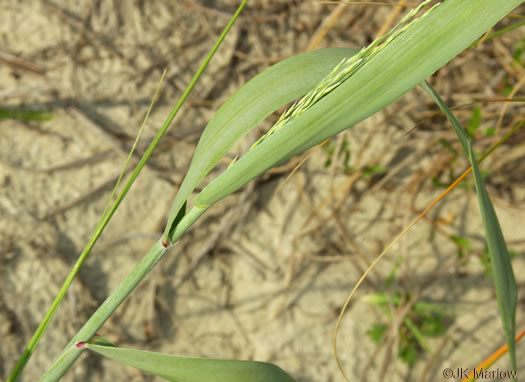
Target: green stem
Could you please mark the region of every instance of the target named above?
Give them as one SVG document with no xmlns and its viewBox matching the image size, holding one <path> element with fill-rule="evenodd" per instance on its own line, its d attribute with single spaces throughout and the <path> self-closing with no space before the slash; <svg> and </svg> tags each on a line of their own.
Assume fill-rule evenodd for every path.
<svg viewBox="0 0 525 382">
<path fill-rule="evenodd" d="M 44 382 L 57 381 L 63 376 L 83 351 L 75 346 L 79 342 L 88 342 L 112 314 L 152 269 L 157 263 L 163 257 L 167 250 L 162 243 L 162 239 L 157 241 L 142 259 L 89 319 L 74 337 L 59 356 L 52 366 L 43 376 L 40 381 Z M 206 210 L 198 207 L 193 207 L 181 220 L 171 238 L 171 242 L 176 242 L 180 237 Z"/>
<path fill-rule="evenodd" d="M 165 254 L 166 250 L 159 239 L 152 247 L 131 272 L 118 286 L 114 291 L 95 312 L 74 337 L 51 367 L 42 378 L 41 381 L 58 381 L 66 372 L 81 354 L 82 350 L 75 346 L 78 342 L 87 341 L 92 337 L 124 300 L 162 257 Z"/>
</svg>

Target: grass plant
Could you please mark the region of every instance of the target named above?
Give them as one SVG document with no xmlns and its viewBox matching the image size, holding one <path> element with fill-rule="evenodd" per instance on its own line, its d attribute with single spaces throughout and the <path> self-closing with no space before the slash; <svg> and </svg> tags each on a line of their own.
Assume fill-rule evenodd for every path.
<svg viewBox="0 0 525 382">
<path fill-rule="evenodd" d="M 430 1 L 424 1 L 408 13 L 397 26 L 365 48 L 358 51 L 350 49 L 327 49 L 300 54 L 274 65 L 248 82 L 219 109 L 202 134 L 188 171 L 174 201 L 162 236 L 76 334 L 44 375 L 41 381 L 57 381 L 64 375 L 83 352 L 89 349 L 121 361 L 140 360 L 145 354 L 134 350 L 119 350 L 110 344 L 97 342 L 96 333 L 118 307 L 188 229 L 210 207 L 269 169 L 345 130 L 380 110 L 420 83 L 426 89 L 450 120 L 472 165 L 492 265 L 495 288 L 512 365 L 516 370 L 515 335 L 516 286 L 508 253 L 494 210 L 486 192 L 468 134 L 462 129 L 439 97 L 424 80 L 473 43 L 496 23 L 524 1 L 518 0 L 495 1 L 491 0 L 448 0 L 422 12 Z M 182 360 L 179 369 L 197 361 L 196 370 L 184 376 L 174 376 L 160 368 L 168 355 L 151 355 L 151 361 L 146 369 L 173 381 L 292 381 L 289 376 L 273 365 L 250 362 L 201 360 L 190 359 Z M 194 85 L 245 5 L 244 0 L 148 149 L 109 211 L 104 215 L 87 247 L 44 321 L 8 380 L 15 381 L 23 369 L 80 266 L 169 126 Z M 249 150 L 214 179 L 191 201 L 191 195 L 232 146 L 272 112 L 301 96 L 299 101 L 286 111 L 270 131 L 255 143 Z M 408 322 L 408 327 L 424 348 L 424 340 L 416 326 Z M 208 364 L 220 378 L 211 379 L 210 374 L 198 375 Z M 336 337 L 340 319 L 334 334 L 335 357 L 342 372 L 343 368 L 338 358 Z M 342 314 L 355 291 L 366 277 L 367 272 L 359 281 L 346 302 Z M 469 131 L 475 133 L 475 119 Z M 388 247 L 371 266 L 384 256 Z M 179 362 L 179 357 L 168 362 Z"/>
</svg>

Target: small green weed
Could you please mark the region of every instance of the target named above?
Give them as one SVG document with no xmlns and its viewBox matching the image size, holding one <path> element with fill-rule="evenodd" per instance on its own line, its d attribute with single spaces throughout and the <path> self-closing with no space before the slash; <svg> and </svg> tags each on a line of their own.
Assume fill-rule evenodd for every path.
<svg viewBox="0 0 525 382">
<path fill-rule="evenodd" d="M 397 355 L 404 362 L 409 365 L 414 365 L 417 361 L 421 354 L 431 351 L 427 342 L 428 338 L 440 336 L 445 333 L 448 321 L 450 316 L 443 312 L 443 307 L 437 304 L 421 302 L 416 302 L 411 306 L 410 310 L 405 316 L 398 330 L 399 340 L 398 351 Z M 392 295 L 380 293 L 369 296 L 368 301 L 373 304 L 379 307 L 389 321 L 393 320 L 392 312 L 400 308 L 400 304 L 410 301 L 411 293 L 398 291 Z M 381 343 L 387 331 L 389 325 L 383 321 L 379 323 L 374 323 L 367 333 L 371 340 L 377 344 Z"/>
</svg>

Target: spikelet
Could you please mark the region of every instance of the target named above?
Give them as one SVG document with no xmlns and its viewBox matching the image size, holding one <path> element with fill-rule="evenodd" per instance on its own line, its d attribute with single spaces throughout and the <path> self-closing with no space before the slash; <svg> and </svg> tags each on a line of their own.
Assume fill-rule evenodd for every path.
<svg viewBox="0 0 525 382">
<path fill-rule="evenodd" d="M 255 142 L 250 148 L 250 150 L 260 144 L 267 138 L 285 125 L 305 112 L 325 96 L 335 89 L 354 74 L 358 70 L 363 66 L 374 56 L 413 24 L 419 21 L 437 7 L 440 3 L 436 4 L 419 18 L 413 18 L 422 8 L 428 4 L 431 0 L 425 0 L 420 5 L 413 9 L 388 33 L 378 38 L 369 45 L 353 56 L 342 60 L 316 87 L 311 90 L 301 99 L 284 112 L 276 123 L 271 127 L 269 131 Z"/>
</svg>

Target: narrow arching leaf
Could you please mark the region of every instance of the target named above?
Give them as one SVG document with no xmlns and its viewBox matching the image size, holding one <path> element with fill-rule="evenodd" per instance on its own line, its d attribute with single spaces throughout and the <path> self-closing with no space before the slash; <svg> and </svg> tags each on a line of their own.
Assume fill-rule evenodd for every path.
<svg viewBox="0 0 525 382">
<path fill-rule="evenodd" d="M 512 369 L 517 370 L 515 344 L 515 322 L 517 302 L 517 287 L 509 254 L 498 219 L 486 189 L 471 146 L 469 146 L 469 156 L 472 166 L 481 214 L 486 236 L 487 244 L 493 270 L 493 277 L 500 313 L 511 360 Z"/>
<path fill-rule="evenodd" d="M 498 219 L 482 178 L 472 147 L 470 139 L 451 111 L 441 98 L 434 90 L 429 83 L 425 81 L 421 85 L 433 99 L 450 121 L 472 166 L 481 214 L 486 236 L 488 249 L 493 271 L 494 284 L 504 331 L 513 370 L 516 370 L 515 338 L 515 321 L 517 302 L 517 287 L 509 254 Z"/>
<path fill-rule="evenodd" d="M 464 152 L 469 158 L 469 148 L 471 145 L 470 139 L 465 131 L 457 120 L 452 112 L 441 98 L 433 88 L 427 81 L 423 81 L 420 85 L 431 97 L 436 103 L 445 115 L 451 124 L 462 146 Z"/>
<path fill-rule="evenodd" d="M 288 123 L 247 153 L 205 188 L 195 200 L 195 205 L 208 206 L 225 197 L 271 167 L 313 146 L 368 117 L 395 100 L 426 78 L 471 44 L 477 38 L 514 8 L 520 4 L 521 0 L 496 1 L 492 0 L 447 0 L 422 18 L 408 25 L 399 36 L 377 48 L 378 52 L 356 71 L 353 75 L 299 116 Z"/>
<path fill-rule="evenodd" d="M 96 338 L 95 344 L 85 344 L 86 348 L 115 361 L 153 374 L 172 382 L 295 382 L 292 378 L 276 365 L 268 363 L 250 361 L 224 360 L 185 357 L 153 352 L 115 347 L 106 340 Z"/>
<path fill-rule="evenodd" d="M 175 217 L 186 200 L 200 182 L 238 140 L 265 118 L 280 107 L 304 95 L 322 79 L 336 65 L 344 58 L 349 57 L 356 53 L 356 49 L 326 49 L 303 53 L 284 60 L 268 68 L 243 85 L 227 102 L 220 107 L 205 129 L 199 141 L 189 169 L 173 203 L 164 234 L 165 242 L 169 233 L 173 231 Z"/>
</svg>

